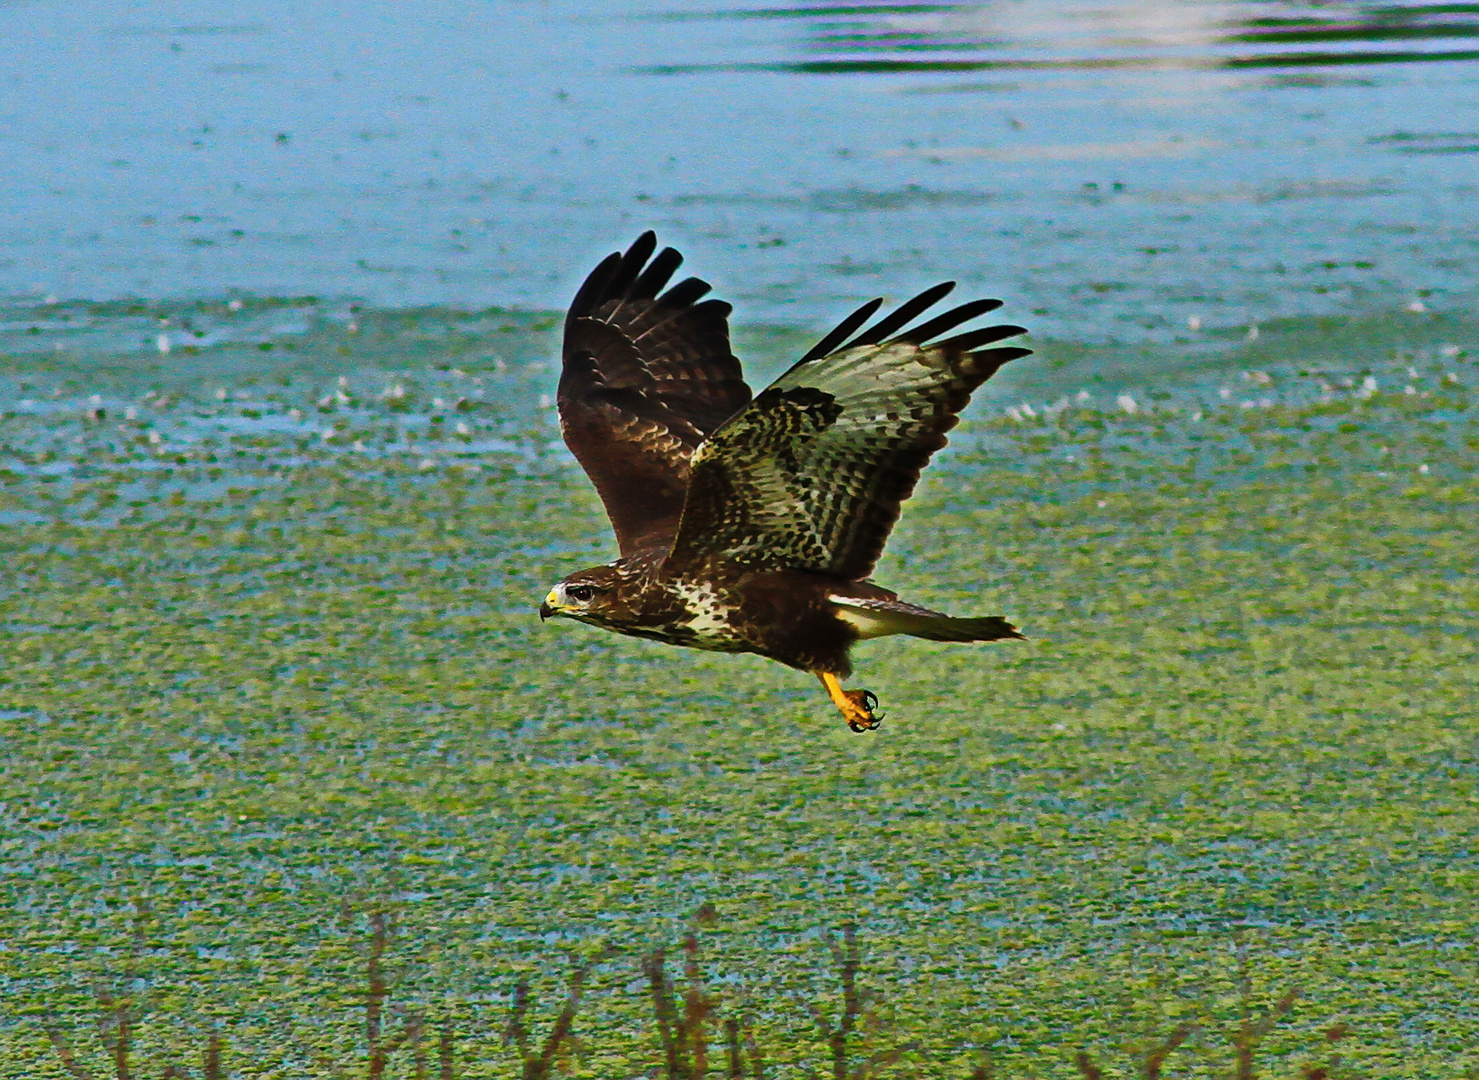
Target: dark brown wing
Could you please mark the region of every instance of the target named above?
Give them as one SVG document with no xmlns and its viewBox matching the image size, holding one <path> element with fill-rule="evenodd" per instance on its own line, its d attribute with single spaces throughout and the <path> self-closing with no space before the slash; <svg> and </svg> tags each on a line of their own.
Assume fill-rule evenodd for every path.
<svg viewBox="0 0 1479 1080">
<path fill-rule="evenodd" d="M 973 391 L 1007 362 L 1031 352 L 1023 348 L 981 348 L 1026 331 L 1014 325 L 971 330 L 930 345 L 929 341 L 1001 305 L 997 300 L 979 300 L 956 307 L 904 333 L 897 332 L 950 291 L 952 282 L 929 289 L 848 342 L 882 302 L 875 301 L 859 310 L 704 442 L 694 457 L 688 499 L 669 560 L 674 569 L 716 558 L 760 569 L 797 568 L 858 581 L 870 573 L 899 514 L 930 457 L 942 446 Z"/>
<path fill-rule="evenodd" d="M 591 478 L 608 512 L 623 556 L 648 547 L 670 545 L 688 488 L 691 455 L 704 438 L 752 398 L 736 358 L 730 353 L 727 320 L 731 305 L 715 299 L 699 302 L 711 286 L 692 277 L 659 294 L 683 260 L 677 251 L 668 247 L 652 258 L 657 239 L 649 230 L 624 254 L 614 253 L 599 264 L 578 291 L 566 318 L 558 407 L 564 439 Z"/>
</svg>

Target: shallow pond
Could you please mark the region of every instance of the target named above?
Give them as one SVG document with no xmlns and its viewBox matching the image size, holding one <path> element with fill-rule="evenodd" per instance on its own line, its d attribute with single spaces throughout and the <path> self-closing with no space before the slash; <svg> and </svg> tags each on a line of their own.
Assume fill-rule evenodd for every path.
<svg viewBox="0 0 1479 1080">
<path fill-rule="evenodd" d="M 461 1077 L 517 1074 L 505 1031 L 517 979 L 530 978 L 547 1032 L 570 952 L 596 958 L 568 1075 L 637 1076 L 659 1053 L 638 959 L 699 922 L 719 1015 L 752 1023 L 775 1078 L 814 1075 L 828 1049 L 806 1005 L 838 1006 L 826 934 L 855 919 L 879 1009 L 855 1060 L 910 1041 L 901 1076 L 1071 1076 L 1081 1046 L 1112 1075 L 1141 1075 L 1148 1050 L 1189 1024 L 1167 1067 L 1195 1077 L 1230 1074 L 1240 1033 L 1269 1019 L 1256 1064 L 1279 1075 L 1436 1076 L 1468 1069 L 1475 1041 L 1476 631 L 1475 236 L 1476 6 L 877 4 L 731 8 L 502 3 L 412 18 L 398 5 L 51 4 L 1 5 L 0 554 L 0 1075 L 71 1077 L 46 1032 L 71 1041 L 84 1070 L 109 1072 L 107 993 L 138 1010 L 136 1064 L 150 1077 L 223 1031 L 228 1072 L 285 1078 L 362 1072 L 370 918 L 391 916 L 389 1017 L 453 1025 Z M 954 277 L 1003 297 L 1038 351 L 987 385 L 907 509 L 878 575 L 923 603 L 1012 616 L 1031 640 L 982 650 L 889 639 L 859 649 L 860 682 L 883 696 L 890 720 L 866 739 L 845 732 L 808 678 L 752 658 L 705 655 L 538 621 L 532 608 L 552 580 L 612 550 L 596 497 L 559 443 L 551 405 L 560 308 L 592 260 L 651 225 L 737 306 L 736 348 L 759 383 L 860 298 Z M 437 1048 L 418 1035 L 386 1075 L 415 1075 Z"/>
</svg>

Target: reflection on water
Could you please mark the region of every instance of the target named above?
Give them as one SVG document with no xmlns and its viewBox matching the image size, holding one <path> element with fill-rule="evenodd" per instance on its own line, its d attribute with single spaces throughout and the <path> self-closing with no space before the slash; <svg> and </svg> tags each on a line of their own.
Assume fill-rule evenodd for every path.
<svg viewBox="0 0 1479 1080">
<path fill-rule="evenodd" d="M 186 20 L 164 0 L 118 8 L 37 1 L 0 7 L 0 52 L 8 77 L 0 108 L 0 173 L 8 211 L 0 225 L 0 294 L 29 299 L 358 297 L 367 307 L 560 308 L 591 261 L 652 226 L 734 305 L 738 322 L 822 326 L 873 294 L 900 295 L 947 277 L 1006 301 L 1014 319 L 1058 340 L 1183 342 L 1194 353 L 1214 330 L 1237 334 L 1278 317 L 1464 311 L 1479 296 L 1479 233 L 1472 229 L 1479 133 L 1479 64 L 1470 62 L 1479 5 L 1071 0 L 977 3 L 763 4 L 699 10 L 688 0 L 559 0 L 447 6 L 416 20 L 387 0 L 361 0 L 350 17 L 333 5 L 199 0 Z M 141 363 L 161 331 L 139 333 Z"/>
<path fill-rule="evenodd" d="M 1369 140 L 1372 144 L 1385 145 L 1396 152 L 1406 154 L 1458 154 L 1479 152 L 1479 132 L 1451 133 L 1420 133 L 1399 132 L 1388 135 L 1374 136 Z"/>
<path fill-rule="evenodd" d="M 824 74 L 1128 68 L 1148 69 L 1291 68 L 1343 65 L 1479 60 L 1479 49 L 1456 46 L 1479 37 L 1479 4 L 1360 5 L 1336 3 L 1308 6 L 1271 3 L 981 4 L 882 4 L 870 5 L 817 5 L 672 13 L 666 19 L 787 19 L 804 24 L 798 48 L 806 59 L 651 66 L 642 70 L 654 74 L 692 73 L 703 70 L 763 70 Z"/>
</svg>

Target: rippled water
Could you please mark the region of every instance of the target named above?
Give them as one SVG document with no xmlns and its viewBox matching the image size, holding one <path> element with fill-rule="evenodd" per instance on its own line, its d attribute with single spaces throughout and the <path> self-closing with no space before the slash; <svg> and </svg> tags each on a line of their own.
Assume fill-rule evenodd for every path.
<svg viewBox="0 0 1479 1080">
<path fill-rule="evenodd" d="M 1479 4 L 1085 3 L 685 5 L 503 2 L 413 16 L 401 4 L 150 3 L 129 6 L 24 2 L 0 6 L 4 82 L 0 137 L 5 216 L 0 229 L 0 295 L 81 298 L 319 294 L 382 305 L 561 307 L 590 260 L 652 225 L 738 306 L 737 318 L 822 325 L 855 297 L 904 291 L 946 275 L 1000 295 L 1037 334 L 1072 340 L 1163 340 L 1285 316 L 1463 310 L 1474 300 L 1479 254 L 1472 207 L 1479 190 Z"/>
</svg>

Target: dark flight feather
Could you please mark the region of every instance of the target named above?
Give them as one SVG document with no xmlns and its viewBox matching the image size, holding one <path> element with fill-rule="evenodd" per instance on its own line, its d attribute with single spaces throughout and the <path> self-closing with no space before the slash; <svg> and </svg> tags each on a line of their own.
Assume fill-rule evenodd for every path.
<svg viewBox="0 0 1479 1080">
<path fill-rule="evenodd" d="M 564 439 L 593 481 L 610 517 L 623 556 L 671 542 L 688 488 L 690 458 L 703 440 L 752 397 L 730 348 L 727 321 L 731 306 L 719 300 L 698 301 L 710 290 L 707 283 L 691 277 L 661 293 L 683 259 L 670 247 L 653 256 L 657 238 L 647 231 L 624 254 L 614 253 L 602 261 L 579 288 L 565 323 L 563 365 L 557 400 Z"/>
<path fill-rule="evenodd" d="M 995 299 L 965 303 L 885 341 L 871 329 L 846 346 L 821 356 L 813 350 L 710 436 L 692 459 L 690 489 L 667 565 L 674 570 L 717 560 L 757 570 L 791 569 L 858 581 L 870 573 L 899 514 L 930 457 L 941 448 L 974 390 L 1006 362 L 1031 352 L 1020 347 L 973 351 L 973 347 L 1024 332 L 1012 325 L 966 332 L 933 346 L 925 343 L 1000 305 Z M 900 307 L 909 317 L 886 316 L 879 324 L 892 334 L 950 291 L 939 285 Z M 826 335 L 823 342 L 844 341 L 858 325 L 856 313 L 843 323 L 847 333 Z"/>
<path fill-rule="evenodd" d="M 847 344 L 847 348 L 880 343 L 895 333 L 951 292 L 957 284 L 952 281 L 937 284 L 905 303 Z"/>
<path fill-rule="evenodd" d="M 871 317 L 883 303 L 883 298 L 876 298 L 867 302 L 847 317 L 804 355 L 798 363 L 804 363 L 825 356 L 838 349 L 854 331 Z"/>
<path fill-rule="evenodd" d="M 994 299 L 978 299 L 951 309 L 917 326 L 898 337 L 899 341 L 921 346 L 932 339 L 978 316 L 1000 308 L 1002 301 Z"/>
<path fill-rule="evenodd" d="M 989 344 L 1028 332 L 1025 328 L 1009 324 L 984 328 L 960 334 L 937 343 L 936 348 L 962 352 L 971 352 Z"/>
</svg>

